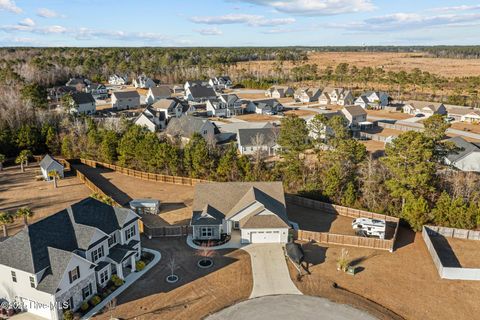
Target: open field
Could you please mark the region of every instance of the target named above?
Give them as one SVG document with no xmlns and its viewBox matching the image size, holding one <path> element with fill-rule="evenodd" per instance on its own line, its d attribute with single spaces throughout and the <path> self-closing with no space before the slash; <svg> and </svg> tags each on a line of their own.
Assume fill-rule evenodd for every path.
<svg viewBox="0 0 480 320">
<path fill-rule="evenodd" d="M 194 250 L 187 246 L 183 237 L 173 239 L 166 238 L 154 240 L 142 239 L 143 246 L 162 252 L 162 260 L 133 285 L 120 295 L 117 300 L 118 305 L 114 313 L 114 317 L 125 319 L 136 319 L 140 320 L 153 319 L 201 319 L 226 307 L 248 298 L 253 286 L 251 264 L 249 254 L 242 250 L 220 250 L 214 258 L 214 266 L 209 269 L 200 269 L 195 265 L 199 259 Z M 164 279 L 171 273 L 166 264 L 174 255 L 178 269 L 174 272 L 181 278 L 177 284 L 168 284 Z M 109 319 L 110 315 L 108 314 L 98 315 L 93 319 Z"/>
<path fill-rule="evenodd" d="M 445 267 L 480 268 L 480 257 L 478 253 L 480 250 L 480 241 L 445 237 L 440 235 L 438 236 L 431 236 L 430 238 L 442 262 Z"/>
<path fill-rule="evenodd" d="M 399 112 L 392 112 L 384 110 L 366 110 L 368 116 L 383 117 L 387 119 L 403 120 L 406 119 L 414 117 L 411 115 Z"/>
<path fill-rule="evenodd" d="M 373 301 L 389 309 L 407 319 L 452 319 L 463 320 L 472 319 L 472 315 L 480 313 L 480 306 L 474 298 L 480 294 L 480 283 L 473 281 L 463 281 L 441 280 L 424 243 L 420 233 L 416 234 L 400 227 L 395 253 L 391 253 L 359 248 L 347 248 L 350 258 L 356 266 L 363 269 L 353 277 L 336 270 L 336 261 L 341 255 L 342 247 L 319 244 L 310 245 L 306 251 L 307 261 L 311 262 L 310 270 L 313 274 L 304 276 L 299 283 L 296 279 L 297 272 L 292 265 L 291 270 L 292 278 L 299 289 L 305 294 L 322 296 L 340 302 L 346 303 L 370 310 L 379 308 Z M 330 287 L 333 282 L 355 294 Z M 360 300 L 359 295 L 372 301 Z M 392 317 L 380 317 L 388 320 Z"/>
<path fill-rule="evenodd" d="M 309 54 L 307 63 L 312 64 L 317 64 L 322 70 L 328 66 L 334 67 L 341 63 L 347 63 L 351 66 L 355 66 L 359 68 L 366 67 L 378 68 L 381 67 L 386 71 L 411 71 L 416 68 L 435 74 L 450 78 L 468 76 L 478 76 L 480 73 L 480 60 L 474 59 L 429 58 L 426 53 L 399 53 L 377 52 L 314 52 Z M 238 70 L 245 69 L 248 71 L 253 71 L 260 72 L 273 69 L 274 61 L 253 61 L 249 62 L 239 62 L 236 67 Z M 295 65 L 291 62 L 284 62 L 281 68 L 289 70 Z"/>
<path fill-rule="evenodd" d="M 454 129 L 471 132 L 474 133 L 480 134 L 480 124 L 474 124 L 463 122 L 457 122 L 452 124 L 451 128 Z"/>
<path fill-rule="evenodd" d="M 243 114 L 245 115 L 240 115 L 236 116 L 236 118 L 242 120 L 250 122 L 258 122 L 273 121 L 277 121 L 280 119 L 277 117 L 269 115 L 255 114 Z"/>
<path fill-rule="evenodd" d="M 94 168 L 84 165 L 75 164 L 74 167 L 84 174 L 107 194 L 120 204 L 125 205 L 133 199 L 155 199 L 160 201 L 161 210 L 159 216 L 144 215 L 144 221 L 147 225 L 152 226 L 185 225 L 189 223 L 192 214 L 191 207 L 193 200 L 193 187 L 189 186 L 171 184 L 151 181 L 147 181 L 121 174 L 108 169 L 98 168 Z"/>
<path fill-rule="evenodd" d="M 307 110 L 290 110 L 283 113 L 286 115 L 295 115 L 300 117 L 305 116 L 309 116 L 318 114 L 316 113 L 318 112 Z"/>
<path fill-rule="evenodd" d="M 25 173 L 21 173 L 19 167 L 9 167 L 0 173 L 0 211 L 14 212 L 21 207 L 30 207 L 34 213 L 33 217 L 28 220 L 32 222 L 40 219 L 57 212 L 76 202 L 77 202 L 89 196 L 91 192 L 83 183 L 74 176 L 68 176 L 64 179 L 58 181 L 58 188 L 54 189 L 53 184 L 42 180 L 38 181 L 34 178 L 40 174 L 40 170 L 38 165 L 32 165 L 26 169 Z M 23 226 L 23 220 L 17 219 L 13 224 L 9 226 L 9 235 L 12 235 L 20 230 Z"/>
</svg>

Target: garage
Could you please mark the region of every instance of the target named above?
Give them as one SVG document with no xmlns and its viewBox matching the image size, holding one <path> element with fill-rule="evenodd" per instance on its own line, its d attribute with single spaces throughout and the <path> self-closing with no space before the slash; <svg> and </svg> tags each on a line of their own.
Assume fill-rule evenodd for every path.
<svg viewBox="0 0 480 320">
<path fill-rule="evenodd" d="M 250 233 L 250 242 L 253 243 L 279 243 L 280 241 L 280 231 L 253 231 L 251 232 Z"/>
</svg>

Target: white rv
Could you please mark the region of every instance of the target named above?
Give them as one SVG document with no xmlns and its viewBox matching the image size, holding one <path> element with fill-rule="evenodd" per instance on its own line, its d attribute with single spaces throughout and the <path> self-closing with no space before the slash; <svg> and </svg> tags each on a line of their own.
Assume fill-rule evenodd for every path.
<svg viewBox="0 0 480 320">
<path fill-rule="evenodd" d="M 385 239 L 386 221 L 384 220 L 365 218 L 358 218 L 353 220 L 352 225 L 353 230 L 355 230 L 356 234 L 361 236 L 368 237 L 377 237 L 381 239 Z"/>
</svg>

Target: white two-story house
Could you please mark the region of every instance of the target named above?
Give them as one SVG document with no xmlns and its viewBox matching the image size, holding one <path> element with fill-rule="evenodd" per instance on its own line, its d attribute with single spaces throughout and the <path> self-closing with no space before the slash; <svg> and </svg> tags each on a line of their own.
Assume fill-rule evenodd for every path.
<svg viewBox="0 0 480 320">
<path fill-rule="evenodd" d="M 86 198 L 78 203 L 26 227 L 22 231 L 0 243 L 0 299 L 20 305 L 22 310 L 47 319 L 62 319 L 65 309 L 77 310 L 85 301 L 89 301 L 98 291 L 100 287 L 106 286 L 113 273 L 123 279 L 136 268 L 136 261 L 141 257 L 141 248 L 138 224 L 139 216 L 130 209 L 113 207 L 92 198 Z"/>
</svg>

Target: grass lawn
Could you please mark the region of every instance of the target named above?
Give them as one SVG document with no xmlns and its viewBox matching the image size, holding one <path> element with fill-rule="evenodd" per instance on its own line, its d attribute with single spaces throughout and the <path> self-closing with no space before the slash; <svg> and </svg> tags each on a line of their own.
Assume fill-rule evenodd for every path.
<svg viewBox="0 0 480 320">
<path fill-rule="evenodd" d="M 201 319 L 226 307 L 248 298 L 253 286 L 251 264 L 249 254 L 242 250 L 221 250 L 214 258 L 214 267 L 207 269 L 199 269 L 196 264 L 200 258 L 195 251 L 186 245 L 185 238 L 165 238 L 150 240 L 141 240 L 144 246 L 161 252 L 162 260 L 141 278 L 118 297 L 117 302 L 117 307 L 113 314 L 115 318 L 129 319 Z M 179 283 L 169 284 L 164 279 L 171 273 L 166 264 L 174 255 L 178 268 L 174 273 L 180 277 Z M 109 314 L 97 315 L 94 319 L 109 319 Z"/>
<path fill-rule="evenodd" d="M 235 116 L 237 117 L 235 118 L 242 120 L 249 122 L 258 122 L 273 121 L 277 121 L 281 118 L 275 116 L 258 114 L 246 114 L 242 115 Z"/>
<path fill-rule="evenodd" d="M 411 115 L 399 112 L 392 112 L 384 110 L 366 110 L 368 115 L 371 116 L 380 117 L 384 117 L 388 119 L 402 120 L 412 118 L 413 116 Z"/>
<path fill-rule="evenodd" d="M 0 211 L 14 212 L 21 207 L 29 207 L 33 210 L 34 216 L 28 220 L 33 222 L 62 210 L 68 206 L 89 196 L 92 192 L 79 180 L 74 176 L 68 176 L 58 181 L 58 188 L 54 190 L 53 183 L 42 181 L 36 181 L 35 177 L 41 175 L 39 165 L 31 165 L 25 169 L 25 173 L 21 173 L 19 167 L 9 167 L 0 173 Z M 23 226 L 23 220 L 17 219 L 13 224 L 9 226 L 9 235 L 12 235 L 20 230 Z M 4 235 L 0 233 L 0 238 Z"/>
<path fill-rule="evenodd" d="M 480 124 L 474 124 L 462 122 L 457 122 L 452 124 L 451 128 L 454 129 L 470 132 L 480 134 Z"/>
</svg>

